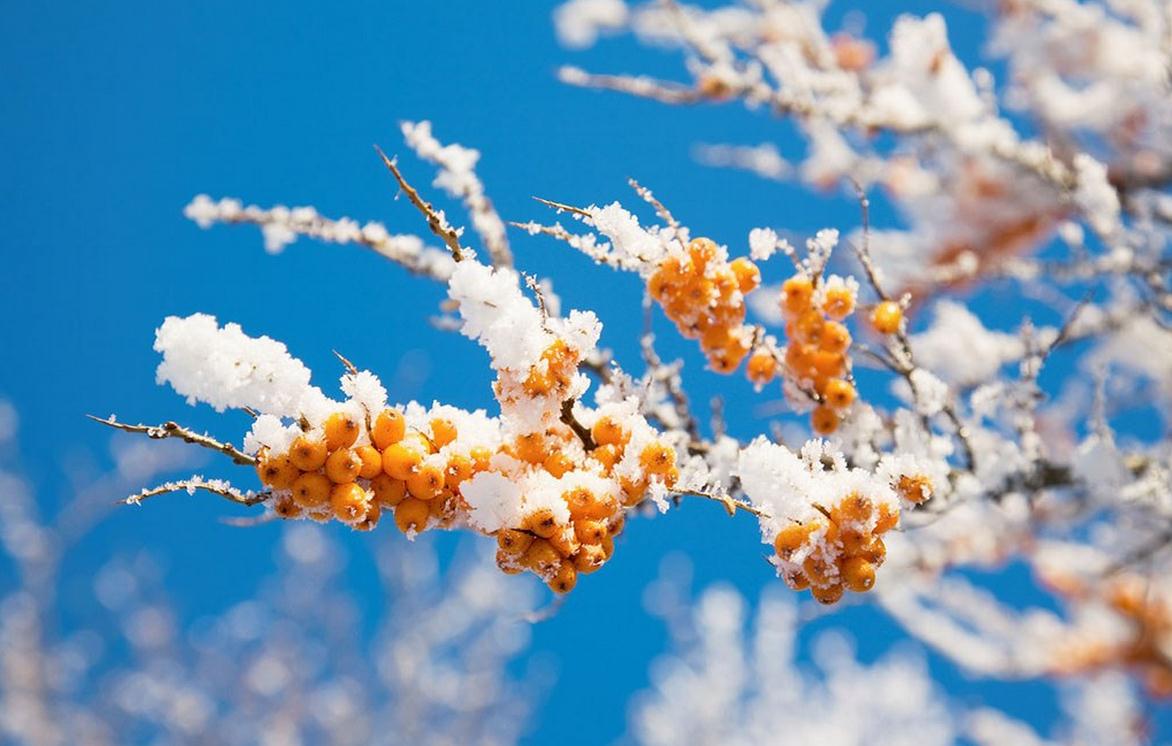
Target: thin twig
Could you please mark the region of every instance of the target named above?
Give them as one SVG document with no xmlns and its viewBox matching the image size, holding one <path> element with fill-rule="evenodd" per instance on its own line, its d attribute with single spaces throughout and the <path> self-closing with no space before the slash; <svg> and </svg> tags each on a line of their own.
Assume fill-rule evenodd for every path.
<svg viewBox="0 0 1172 746">
<path fill-rule="evenodd" d="M 535 196 L 531 199 L 533 199 L 547 206 L 560 211 L 567 211 L 588 218 L 592 217 L 590 212 L 581 208 Z"/>
<path fill-rule="evenodd" d="M 270 499 L 273 495 L 271 491 L 253 492 L 243 492 L 220 480 L 208 480 L 196 476 L 185 480 L 170 482 L 148 489 L 119 501 L 120 504 L 131 505 L 138 505 L 144 500 L 155 496 L 179 492 L 185 492 L 192 493 L 197 490 L 203 490 L 219 496 L 231 502 L 245 506 L 254 506 Z"/>
<path fill-rule="evenodd" d="M 390 170 L 403 192 L 407 195 L 410 202 L 426 217 L 429 228 L 434 234 L 442 239 L 449 249 L 455 261 L 459 261 L 463 258 L 460 244 L 458 231 L 448 223 L 442 213 L 438 211 L 428 202 L 422 199 L 417 190 L 408 183 L 402 175 L 395 162 L 386 155 L 379 146 L 373 146 L 386 167 Z"/>
<path fill-rule="evenodd" d="M 258 459 L 241 451 L 230 444 L 219 441 L 205 434 L 199 434 L 172 421 L 165 422 L 156 426 L 122 423 L 112 418 L 105 419 L 90 415 L 85 415 L 90 419 L 106 426 L 127 432 L 144 434 L 151 439 L 161 439 L 174 438 L 219 452 L 230 457 L 234 463 L 241 465 L 254 466 L 258 463 Z"/>
</svg>

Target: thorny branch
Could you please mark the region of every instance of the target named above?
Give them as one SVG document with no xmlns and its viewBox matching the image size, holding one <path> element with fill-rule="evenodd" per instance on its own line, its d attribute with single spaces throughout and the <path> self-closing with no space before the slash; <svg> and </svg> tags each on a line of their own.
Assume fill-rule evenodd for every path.
<svg viewBox="0 0 1172 746">
<path fill-rule="evenodd" d="M 185 480 L 170 482 L 148 489 L 119 501 L 120 504 L 131 505 L 138 505 L 144 500 L 155 496 L 179 492 L 192 493 L 197 490 L 203 490 L 219 496 L 233 503 L 250 507 L 263 503 L 273 497 L 273 493 L 269 491 L 253 492 L 243 492 L 220 480 L 207 480 L 197 476 Z"/>
<path fill-rule="evenodd" d="M 89 419 L 112 428 L 127 432 L 144 434 L 151 439 L 177 438 L 183 441 L 216 451 L 228 456 L 237 465 L 255 466 L 258 462 L 256 458 L 241 451 L 230 444 L 219 441 L 205 434 L 199 434 L 172 421 L 155 426 L 139 424 L 120 423 L 113 417 L 103 419 L 92 415 L 86 415 Z"/>
<path fill-rule="evenodd" d="M 409 201 L 426 217 L 429 228 L 434 234 L 442 239 L 449 249 L 454 260 L 458 262 L 462 259 L 462 250 L 459 240 L 459 232 L 448 223 L 442 212 L 438 211 L 428 202 L 422 199 L 417 190 L 408 183 L 402 175 L 395 162 L 386 155 L 379 146 L 375 145 L 375 149 L 386 167 L 391 171 L 399 186 L 408 197 Z"/>
</svg>

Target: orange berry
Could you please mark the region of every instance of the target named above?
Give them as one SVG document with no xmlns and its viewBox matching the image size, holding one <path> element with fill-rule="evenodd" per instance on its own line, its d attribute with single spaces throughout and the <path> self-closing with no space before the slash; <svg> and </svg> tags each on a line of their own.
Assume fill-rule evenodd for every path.
<svg viewBox="0 0 1172 746">
<path fill-rule="evenodd" d="M 580 542 L 588 544 L 599 544 L 608 533 L 608 528 L 606 523 L 601 520 L 582 519 L 574 521 L 574 529 L 576 537 Z"/>
<path fill-rule="evenodd" d="M 442 448 L 455 440 L 458 436 L 458 432 L 456 427 L 450 420 L 443 418 L 433 418 L 430 423 L 432 436 L 432 440 L 436 449 Z"/>
<path fill-rule="evenodd" d="M 878 518 L 874 532 L 882 534 L 894 528 L 899 523 L 900 513 L 898 507 L 894 508 L 890 507 L 887 503 L 880 503 L 878 510 Z"/>
<path fill-rule="evenodd" d="M 348 413 L 340 412 L 335 412 L 326 419 L 323 426 L 327 450 L 333 451 L 343 448 L 349 448 L 354 444 L 360 432 L 360 425 L 357 419 Z"/>
<path fill-rule="evenodd" d="M 893 301 L 883 301 L 873 308 L 870 318 L 873 328 L 881 334 L 894 334 L 899 330 L 903 320 L 903 312 L 899 304 Z"/>
<path fill-rule="evenodd" d="M 441 490 L 440 494 L 427 502 L 429 507 L 429 514 L 434 517 L 440 520 L 442 524 L 447 524 L 453 513 L 456 507 L 451 493 Z"/>
<path fill-rule="evenodd" d="M 605 538 L 604 538 L 600 545 L 604 553 L 604 557 L 608 560 L 613 556 L 615 549 L 613 535 L 609 535 Z"/>
<path fill-rule="evenodd" d="M 796 318 L 792 329 L 797 340 L 807 343 L 816 344 L 820 341 L 824 328 L 828 323 L 819 312 L 811 309 L 803 312 Z"/>
<path fill-rule="evenodd" d="M 561 594 L 567 593 L 575 587 L 577 579 L 577 571 L 574 565 L 569 562 L 564 562 L 559 567 L 554 575 L 549 581 L 549 587 L 555 592 Z"/>
<path fill-rule="evenodd" d="M 530 513 L 523 518 L 522 523 L 522 527 L 540 537 L 547 539 L 557 531 L 558 525 L 554 514 L 552 510 L 548 508 L 540 508 Z"/>
<path fill-rule="evenodd" d="M 545 538 L 536 538 L 521 556 L 521 564 L 544 578 L 552 577 L 563 563 L 562 556 Z"/>
<path fill-rule="evenodd" d="M 300 475 L 300 471 L 287 456 L 268 457 L 257 464 L 257 472 L 261 481 L 265 486 L 275 489 L 289 489 L 293 483 Z"/>
<path fill-rule="evenodd" d="M 394 507 L 404 500 L 407 495 L 406 483 L 383 473 L 371 479 L 371 488 L 375 496 L 375 500 L 380 504 L 387 507 Z"/>
<path fill-rule="evenodd" d="M 406 430 L 406 421 L 403 413 L 396 409 L 384 409 L 375 420 L 371 436 L 374 446 L 381 451 L 398 442 L 404 437 Z"/>
<path fill-rule="evenodd" d="M 589 454 L 602 465 L 604 472 L 609 473 L 614 466 L 622 457 L 622 453 L 619 447 L 613 444 L 601 445 Z"/>
<path fill-rule="evenodd" d="M 813 295 L 813 285 L 810 279 L 804 275 L 798 275 L 788 279 L 783 283 L 782 290 L 783 294 L 782 307 L 786 314 L 794 317 L 809 308 Z"/>
<path fill-rule="evenodd" d="M 332 484 L 326 476 L 315 472 L 303 474 L 294 481 L 291 489 L 295 500 L 303 507 L 316 507 L 325 505 L 329 499 Z"/>
<path fill-rule="evenodd" d="M 290 460 L 296 468 L 302 471 L 309 472 L 318 470 L 324 465 L 329 454 L 325 441 L 311 439 L 303 435 L 298 437 L 293 443 L 288 454 Z"/>
<path fill-rule="evenodd" d="M 619 481 L 622 490 L 624 494 L 624 504 L 628 506 L 636 505 L 644 499 L 648 486 L 648 481 L 646 477 L 636 479 L 629 477 L 621 477 Z"/>
<path fill-rule="evenodd" d="M 521 573 L 524 569 L 520 562 L 520 558 L 516 555 L 510 554 L 504 550 L 498 549 L 496 556 L 496 562 L 499 569 L 504 573 L 510 575 L 515 575 Z"/>
<path fill-rule="evenodd" d="M 844 594 L 844 589 L 842 585 L 836 583 L 825 586 L 812 586 L 810 590 L 812 596 L 820 603 L 826 605 L 830 605 L 839 601 Z"/>
<path fill-rule="evenodd" d="M 472 477 L 474 470 L 474 463 L 469 457 L 461 454 L 452 454 L 448 460 L 445 471 L 445 486 L 450 490 L 456 491 L 463 482 Z"/>
<path fill-rule="evenodd" d="M 774 539 L 775 552 L 781 559 L 789 561 L 795 552 L 803 546 L 807 540 L 820 527 L 815 523 L 800 524 L 796 523 L 790 523 L 780 529 Z"/>
<path fill-rule="evenodd" d="M 730 337 L 724 346 L 709 356 L 709 364 L 716 373 L 729 374 L 736 370 L 748 352 L 748 346 L 738 339 Z"/>
<path fill-rule="evenodd" d="M 829 352 L 822 350 L 816 350 L 810 355 L 809 362 L 812 377 L 834 377 L 844 375 L 846 368 L 846 360 L 842 354 Z"/>
<path fill-rule="evenodd" d="M 829 435 L 833 433 L 837 430 L 839 423 L 839 417 L 836 411 L 831 407 L 824 405 L 820 405 L 814 409 L 811 415 L 811 423 L 814 430 L 821 435 Z"/>
<path fill-rule="evenodd" d="M 554 381 L 548 372 L 543 372 L 533 367 L 523 383 L 523 387 L 527 395 L 531 397 L 543 396 L 549 394 L 554 385 Z"/>
<path fill-rule="evenodd" d="M 670 489 L 674 487 L 680 476 L 680 471 L 678 467 L 674 466 L 662 475 L 661 475 L 664 485 Z"/>
<path fill-rule="evenodd" d="M 787 572 L 783 574 L 783 579 L 789 588 L 796 591 L 802 591 L 810 587 L 810 581 L 803 573 L 799 571 Z"/>
<path fill-rule="evenodd" d="M 617 505 L 613 499 L 608 496 L 604 499 L 596 495 L 587 488 L 581 487 L 563 493 L 562 497 L 566 502 L 573 521 L 584 519 L 603 519 L 614 513 L 617 509 Z"/>
<path fill-rule="evenodd" d="M 525 552 L 533 542 L 535 537 L 531 534 L 521 530 L 515 529 L 503 529 L 498 532 L 496 537 L 499 549 L 513 556 L 519 555 Z"/>
<path fill-rule="evenodd" d="M 646 446 L 640 453 L 639 458 L 640 464 L 647 473 L 657 475 L 664 475 L 676 465 L 676 454 L 674 449 L 668 445 L 660 442 L 656 442 Z"/>
<path fill-rule="evenodd" d="M 882 564 L 886 557 L 886 547 L 881 537 L 874 535 L 873 534 L 856 554 L 860 557 L 868 561 L 877 566 Z"/>
<path fill-rule="evenodd" d="M 870 590 L 874 585 L 876 578 L 876 566 L 862 557 L 850 557 L 843 563 L 841 571 L 843 583 L 853 592 L 862 593 Z"/>
<path fill-rule="evenodd" d="M 857 492 L 851 492 L 838 503 L 831 508 L 831 516 L 840 523 L 853 522 L 866 522 L 874 510 L 874 502 L 868 497 Z"/>
<path fill-rule="evenodd" d="M 414 429 L 408 431 L 401 442 L 402 444 L 415 449 L 425 456 L 434 453 L 438 450 L 435 446 L 434 442 L 424 433 Z"/>
<path fill-rule="evenodd" d="M 353 451 L 347 448 L 343 448 L 332 452 L 325 463 L 325 474 L 333 483 L 344 483 L 353 482 L 357 477 L 363 465 L 362 459 Z"/>
<path fill-rule="evenodd" d="M 850 346 L 852 339 L 848 329 L 842 324 L 836 321 L 827 321 L 822 327 L 819 343 L 820 350 L 837 354 L 845 353 Z"/>
<path fill-rule="evenodd" d="M 854 294 L 844 286 L 836 286 L 827 289 L 822 306 L 822 310 L 827 316 L 836 321 L 841 321 L 853 312 L 855 303 Z"/>
<path fill-rule="evenodd" d="M 763 349 L 758 349 L 748 359 L 746 370 L 746 374 L 749 380 L 755 384 L 762 385 L 769 383 L 776 376 L 777 363 L 776 359 L 770 351 Z"/>
<path fill-rule="evenodd" d="M 366 479 L 373 479 L 382 473 L 382 457 L 380 451 L 374 447 L 369 445 L 364 445 L 359 447 L 354 451 L 361 461 L 361 466 L 359 470 L 359 476 Z"/>
<path fill-rule="evenodd" d="M 302 509 L 290 495 L 281 495 L 274 500 L 272 504 L 272 510 L 275 515 L 283 519 L 295 519 L 302 515 Z"/>
<path fill-rule="evenodd" d="M 711 261 L 716 258 L 717 252 L 717 245 L 710 239 L 702 237 L 698 237 L 690 241 L 688 248 L 689 257 L 694 268 L 698 271 L 703 271 L 703 268 Z"/>
<path fill-rule="evenodd" d="M 837 582 L 837 568 L 828 560 L 821 556 L 811 555 L 805 559 L 802 565 L 802 570 L 813 586 L 826 586 Z"/>
<path fill-rule="evenodd" d="M 515 439 L 515 450 L 518 458 L 523 461 L 533 464 L 539 464 L 543 462 L 546 456 L 546 447 L 543 436 L 539 433 L 530 433 L 525 435 L 519 436 Z"/>
<path fill-rule="evenodd" d="M 474 471 L 485 471 L 490 468 L 492 453 L 488 448 L 481 446 L 471 448 L 468 456 L 472 459 Z"/>
<path fill-rule="evenodd" d="M 931 498 L 933 493 L 933 486 L 931 480 L 925 475 L 919 474 L 917 475 L 901 475 L 897 484 L 897 488 L 901 496 L 906 500 L 914 504 L 920 504 Z"/>
<path fill-rule="evenodd" d="M 761 280 L 761 275 L 757 265 L 749 259 L 744 257 L 740 257 L 731 262 L 730 268 L 736 279 L 737 285 L 742 294 L 746 294 L 757 288 L 760 284 Z"/>
<path fill-rule="evenodd" d="M 591 434 L 595 443 L 599 446 L 610 445 L 623 446 L 630 440 L 630 434 L 623 429 L 621 425 L 608 415 L 598 418 L 591 429 Z"/>
<path fill-rule="evenodd" d="M 808 345 L 793 340 L 786 348 L 785 353 L 785 363 L 788 368 L 796 374 L 804 374 L 806 370 L 810 367 L 811 360 L 811 356 L 815 349 Z"/>
<path fill-rule="evenodd" d="M 559 478 L 573 469 L 574 465 L 572 459 L 562 451 L 558 450 L 551 453 L 546 457 L 543 463 L 543 468 L 555 478 Z"/>
<path fill-rule="evenodd" d="M 851 526 L 853 527 L 844 527 L 840 532 L 839 540 L 842 546 L 843 553 L 850 556 L 859 556 L 865 551 L 873 535 L 864 529 Z"/>
<path fill-rule="evenodd" d="M 609 535 L 612 537 L 619 535 L 623 531 L 625 524 L 625 516 L 623 512 L 616 512 L 609 517 L 607 524 Z"/>
<path fill-rule="evenodd" d="M 570 558 L 577 552 L 580 547 L 580 543 L 576 537 L 574 531 L 569 527 L 559 527 L 548 539 L 552 546 L 565 558 Z"/>
<path fill-rule="evenodd" d="M 336 484 L 331 488 L 330 499 L 331 508 L 338 520 L 347 523 L 354 523 L 360 521 L 366 516 L 368 500 L 364 489 L 354 482 Z"/>
<path fill-rule="evenodd" d="M 673 289 L 671 282 L 666 274 L 661 271 L 657 271 L 648 279 L 647 289 L 650 296 L 661 303 L 671 295 Z"/>
<path fill-rule="evenodd" d="M 368 502 L 365 516 L 359 521 L 351 526 L 356 530 L 361 531 L 371 531 L 376 527 L 381 517 L 381 506 L 376 502 L 372 501 Z"/>
<path fill-rule="evenodd" d="M 606 561 L 607 557 L 601 545 L 589 544 L 583 544 L 573 558 L 573 563 L 579 574 L 588 574 L 593 572 L 600 568 Z"/>
<path fill-rule="evenodd" d="M 414 498 L 427 501 L 438 497 L 443 490 L 445 483 L 445 476 L 442 469 L 435 464 L 423 463 L 407 477 L 406 484 L 408 491 Z"/>
<path fill-rule="evenodd" d="M 397 479 L 406 480 L 422 464 L 423 456 L 421 452 L 403 442 L 398 442 L 387 447 L 382 453 L 382 468 L 385 473 Z"/>
<path fill-rule="evenodd" d="M 394 507 L 395 523 L 404 534 L 413 531 L 419 533 L 426 529 L 430 515 L 430 510 L 427 502 L 412 497 L 408 497 Z"/>
<path fill-rule="evenodd" d="M 731 338 L 730 330 L 725 325 L 712 325 L 705 329 L 700 336 L 701 348 L 706 351 L 714 351 L 723 349 L 729 342 Z"/>
<path fill-rule="evenodd" d="M 823 394 L 824 400 L 833 408 L 839 410 L 845 409 L 853 403 L 856 397 L 856 392 L 853 386 L 845 380 L 838 378 L 833 378 L 827 381 Z"/>
</svg>

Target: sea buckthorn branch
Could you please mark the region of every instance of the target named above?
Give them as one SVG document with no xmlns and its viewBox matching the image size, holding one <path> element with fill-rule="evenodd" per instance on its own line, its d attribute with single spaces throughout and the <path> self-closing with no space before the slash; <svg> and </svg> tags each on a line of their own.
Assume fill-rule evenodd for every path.
<svg viewBox="0 0 1172 746">
<path fill-rule="evenodd" d="M 274 498 L 275 493 L 270 490 L 242 492 L 224 480 L 209 480 L 199 476 L 194 476 L 188 479 L 170 482 L 148 489 L 120 500 L 118 504 L 133 505 L 140 505 L 143 500 L 160 495 L 181 492 L 193 494 L 198 490 L 209 492 L 239 505 L 250 507 L 266 502 Z"/>
<path fill-rule="evenodd" d="M 479 151 L 456 144 L 443 145 L 432 136 L 430 121 L 415 122 L 403 121 L 401 127 L 405 142 L 420 158 L 440 167 L 440 171 L 433 184 L 452 196 L 461 199 L 472 221 L 473 228 L 481 239 L 494 266 L 512 266 L 513 259 L 503 222 L 485 191 L 484 186 L 475 172 L 475 165 L 480 155 Z"/>
<path fill-rule="evenodd" d="M 1144 197 L 1166 184 L 1169 157 L 1151 144 L 1162 141 L 1164 70 L 1138 65 L 1125 71 L 1089 56 L 1059 64 L 1039 46 L 1037 26 L 1053 27 L 1054 36 L 1086 44 L 1085 34 L 1130 40 L 1146 63 L 1165 57 L 1162 35 L 1152 25 L 1104 12 L 1099 3 L 1065 3 L 1062 14 L 1049 15 L 1024 7 L 991 19 L 999 34 L 1006 34 L 993 53 L 1011 61 L 1014 81 L 1043 115 L 1054 114 L 1042 127 L 1054 147 L 1026 136 L 999 112 L 991 79 L 983 69 L 970 73 L 951 50 L 942 16 L 901 16 L 892 28 L 889 55 L 876 61 L 872 43 L 843 32 L 832 36 L 823 27 L 820 9 L 805 7 L 736 9 L 738 22 L 729 23 L 723 8 L 703 9 L 622 3 L 623 13 L 606 31 L 629 30 L 643 42 L 678 44 L 687 54 L 693 85 L 611 76 L 592 76 L 575 68 L 564 68 L 562 78 L 570 84 L 614 89 L 676 103 L 740 99 L 749 107 L 768 105 L 781 115 L 796 117 L 813 151 L 800 172 L 804 180 L 823 187 L 865 162 L 868 181 L 883 181 L 912 223 L 910 231 L 887 234 L 884 245 L 936 253 L 900 272 L 923 275 L 936 264 L 962 255 L 974 260 L 977 273 L 989 262 L 1039 246 L 1069 216 L 1079 217 L 1107 246 L 1123 248 L 1128 244 L 1120 227 L 1120 208 L 1137 217 L 1145 214 Z M 1061 103 L 1076 97 L 1086 79 L 1111 81 L 1115 104 L 1109 115 L 1074 117 Z M 870 146 L 875 131 L 891 132 L 910 149 Z M 914 175 L 932 176 L 940 187 L 929 192 L 914 186 Z M 584 18 L 567 15 L 560 23 L 581 24 Z M 568 34 L 564 38 L 594 39 L 598 34 Z M 940 189 L 953 208 L 940 210 Z M 1107 164 L 1096 161 L 1091 152 L 1106 154 Z"/>
<path fill-rule="evenodd" d="M 253 466 L 257 465 L 257 459 L 228 443 L 222 442 L 206 434 L 197 433 L 172 421 L 168 421 L 158 425 L 129 424 L 117 421 L 115 417 L 102 418 L 91 415 L 85 415 L 89 419 L 109 427 L 126 432 L 144 434 L 149 438 L 158 440 L 174 438 L 227 455 L 237 465 Z"/>
<path fill-rule="evenodd" d="M 906 296 L 897 304 L 885 291 L 879 279 L 870 250 L 870 202 L 865 190 L 857 180 L 850 178 L 850 182 L 854 188 L 859 201 L 861 221 L 861 240 L 856 244 L 852 244 L 855 254 L 864 270 L 865 277 L 880 301 L 871 312 L 870 322 L 874 329 L 884 336 L 888 357 L 872 356 L 903 377 L 916 400 L 921 399 L 922 393 L 915 374 L 919 369 L 915 363 L 910 341 L 907 335 L 903 312 L 910 299 Z M 976 471 L 976 459 L 967 428 L 957 412 L 954 403 L 950 400 L 943 403 L 940 409 L 950 422 L 963 450 L 968 471 Z M 927 415 L 921 415 L 921 420 L 926 431 L 930 431 L 930 424 Z M 897 344 L 891 342 L 892 337 Z"/>
<path fill-rule="evenodd" d="M 646 367 L 646 377 L 649 383 L 660 385 L 669 397 L 677 422 L 665 422 L 663 416 L 654 411 L 648 413 L 666 428 L 681 426 L 689 436 L 688 451 L 694 454 L 706 452 L 708 445 L 700 432 L 699 424 L 691 409 L 691 405 L 683 384 L 681 372 L 683 367 L 683 362 L 678 360 L 670 364 L 665 364 L 659 356 L 654 346 L 654 334 L 644 333 L 640 338 L 640 348 Z"/>
<path fill-rule="evenodd" d="M 189 398 L 221 408 L 251 408 L 256 415 L 243 452 L 231 447 L 224 451 L 255 467 L 265 491 L 245 494 L 222 482 L 198 479 L 166 484 L 136 496 L 133 501 L 168 492 L 202 489 L 247 506 L 266 503 L 274 517 L 340 521 L 358 530 L 375 529 L 384 510 L 393 511 L 395 524 L 409 536 L 431 528 L 469 528 L 498 538 L 498 563 L 505 572 L 533 571 L 560 594 L 573 589 L 579 575 L 595 571 L 614 553 L 613 539 L 624 527 L 624 512 L 651 498 L 665 507 L 664 497 L 680 478 L 675 449 L 639 415 L 635 399 L 613 400 L 591 410 L 577 402 L 588 384 L 577 368 L 593 351 L 601 328 L 593 314 L 574 311 L 564 319 L 550 316 L 539 291 L 537 306 L 522 293 L 521 276 L 510 268 L 492 268 L 466 257 L 454 269 L 448 287 L 461 319 L 460 331 L 485 346 L 498 377 L 493 389 L 502 410 L 499 419 L 442 405 L 389 407 L 380 381 L 342 356 L 344 402 L 334 402 L 309 384 L 310 372 L 275 340 L 247 337 L 233 324 L 222 328 L 206 316 L 167 320 L 159 331 L 155 348 L 164 353 L 158 377 Z M 176 425 L 155 437 L 182 436 Z M 154 433 L 147 426 L 127 426 L 131 432 Z M 206 446 L 223 444 L 205 437 L 194 441 Z"/>
<path fill-rule="evenodd" d="M 319 215 L 313 207 L 284 208 L 279 206 L 266 210 L 253 205 L 245 207 L 237 200 L 226 198 L 215 201 L 201 193 L 185 208 L 184 215 L 205 229 L 216 223 L 257 225 L 264 233 L 267 250 L 276 254 L 300 235 L 331 243 L 356 243 L 416 274 L 444 282 L 450 271 L 451 260 L 446 253 L 426 245 L 419 237 L 407 234 L 391 235 L 382 223 L 368 222 L 361 226 L 347 218 L 335 220 Z"/>
<path fill-rule="evenodd" d="M 737 498 L 725 492 L 700 489 L 690 489 L 683 491 L 672 491 L 673 497 L 682 497 L 693 496 L 703 498 L 720 503 L 730 516 L 735 516 L 738 510 L 746 512 L 760 519 L 766 519 L 771 517 L 765 511 L 742 499 Z"/>
<path fill-rule="evenodd" d="M 619 92 L 668 104 L 675 105 L 697 104 L 705 101 L 708 97 L 705 93 L 683 84 L 660 80 L 647 76 L 638 76 L 590 73 L 578 67 L 566 65 L 558 69 L 557 73 L 559 81 L 580 87 Z"/>
<path fill-rule="evenodd" d="M 395 162 L 386 155 L 378 145 L 373 146 L 381 160 L 394 177 L 400 188 L 407 196 L 412 205 L 424 215 L 427 221 L 429 229 L 437 236 L 443 240 L 451 253 L 453 260 L 458 262 L 462 259 L 463 251 L 460 245 L 460 231 L 450 225 L 442 211 L 437 210 L 420 196 L 417 190 L 408 183 L 399 170 Z"/>
</svg>

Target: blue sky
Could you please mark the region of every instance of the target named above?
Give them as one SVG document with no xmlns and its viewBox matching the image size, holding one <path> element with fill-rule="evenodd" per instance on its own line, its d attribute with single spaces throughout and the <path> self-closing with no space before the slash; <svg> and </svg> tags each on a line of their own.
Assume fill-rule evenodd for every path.
<svg viewBox="0 0 1172 746">
<path fill-rule="evenodd" d="M 406 176 L 425 187 L 432 171 L 405 153 L 396 130 L 400 119 L 431 119 L 438 138 L 481 149 L 480 175 L 507 221 L 548 217 L 531 194 L 573 203 L 633 200 L 625 184 L 631 175 L 653 189 L 695 232 L 742 249 L 749 228 L 768 225 L 806 235 L 824 226 L 854 228 L 858 210 L 851 200 L 698 166 L 688 156 L 695 141 L 775 142 L 792 156 L 796 142 L 788 125 L 732 107 L 673 110 L 661 105 L 563 87 L 553 77 L 557 65 L 570 61 L 599 70 L 679 74 L 679 56 L 617 39 L 584 54 L 558 48 L 546 4 L 465 2 L 240 3 L 217 0 L 181 4 L 129 0 L 112 4 L 11 3 L 0 31 L 0 82 L 7 95 L 0 127 L 0 232 L 9 291 L 0 295 L 1 396 L 13 401 L 22 415 L 21 457 L 48 506 L 63 496 L 61 470 L 77 452 L 108 453 L 109 434 L 82 420 L 87 411 L 147 422 L 174 418 L 232 439 L 245 427 L 243 417 L 192 407 L 154 382 L 153 330 L 166 315 L 203 311 L 285 341 L 329 386 L 338 372 L 332 348 L 382 375 L 394 398 L 441 399 L 461 406 L 491 406 L 484 353 L 465 339 L 426 326 L 443 291 L 355 248 L 298 243 L 274 258 L 263 253 L 258 232 L 238 227 L 200 231 L 180 211 L 198 191 L 259 203 L 312 204 L 328 215 L 383 220 L 393 231 L 425 233 L 425 226 L 393 188 L 371 145 L 402 154 Z M 614 562 L 579 586 L 559 616 L 535 629 L 535 648 L 557 656 L 561 676 L 540 714 L 533 740 L 585 731 L 584 742 L 605 741 L 621 735 L 627 696 L 646 685 L 646 666 L 665 646 L 661 627 L 641 611 L 641 592 L 666 554 L 682 550 L 693 558 L 698 586 L 726 580 L 750 595 L 775 582 L 763 561 L 756 527 L 746 516 L 730 521 L 717 506 L 694 503 L 657 520 L 632 522 Z M 231 510 L 216 501 L 176 499 L 110 515 L 84 544 L 74 561 L 142 548 L 168 557 L 168 584 L 188 616 L 214 612 L 253 592 L 254 580 L 269 570 L 279 526 L 240 531 L 217 521 Z M 553 279 L 566 307 L 594 307 L 606 325 L 603 342 L 627 360 L 636 360 L 640 289 L 636 279 L 603 270 L 549 240 L 513 235 L 519 265 Z M 675 341 L 661 320 L 664 355 L 684 355 L 700 403 L 718 392 L 727 397 L 737 435 L 750 436 L 767 427 L 747 383 L 706 373 L 697 352 Z M 971 681 L 933 659 L 951 693 L 965 703 L 989 703 L 1036 723 L 1053 716 L 1054 699 L 1038 685 L 995 687 Z M 856 636 L 866 658 L 883 652 L 899 637 L 891 623 L 866 607 L 848 609 L 813 627 L 841 623 Z M 954 9 L 949 12 L 962 54 L 976 51 L 975 17 Z M 372 541 L 402 541 L 389 525 L 375 534 L 345 537 L 360 559 Z M 574 683 L 605 675 L 585 714 Z M 870 14 L 870 29 L 887 28 L 895 3 Z M 922 12 L 934 3 L 899 3 L 899 8 Z M 880 224 L 894 219 L 881 203 L 875 213 Z"/>
</svg>

